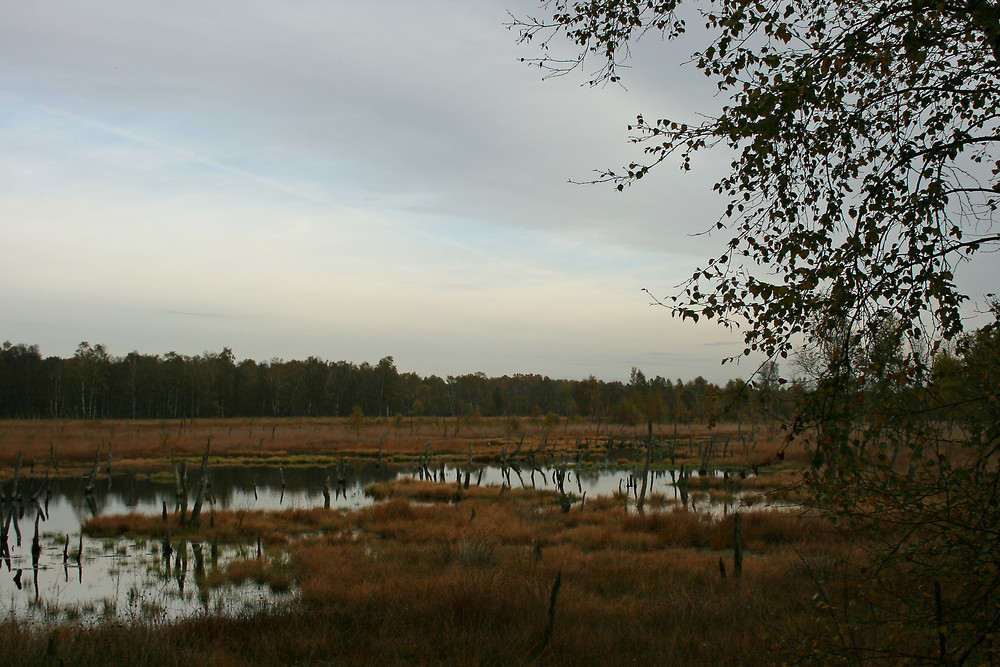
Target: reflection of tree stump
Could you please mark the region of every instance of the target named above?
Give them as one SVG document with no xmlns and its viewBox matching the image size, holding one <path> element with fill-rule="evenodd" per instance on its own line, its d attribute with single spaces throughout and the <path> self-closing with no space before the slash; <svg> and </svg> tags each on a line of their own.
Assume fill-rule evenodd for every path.
<svg viewBox="0 0 1000 667">
<path fill-rule="evenodd" d="M 202 582 L 206 576 L 205 566 L 204 562 L 203 545 L 200 543 L 193 543 L 192 547 L 195 559 L 195 573 L 196 581 Z"/>
<path fill-rule="evenodd" d="M 173 547 L 171 543 L 171 530 L 168 526 L 167 536 L 165 537 L 162 549 L 164 561 L 165 561 L 169 570 L 170 565 L 171 561 L 171 556 L 173 552 Z"/>
<path fill-rule="evenodd" d="M 32 556 L 32 563 L 34 568 L 38 567 L 41 551 L 42 551 L 39 536 L 39 527 L 40 515 L 36 514 L 34 533 L 31 550 Z"/>
</svg>

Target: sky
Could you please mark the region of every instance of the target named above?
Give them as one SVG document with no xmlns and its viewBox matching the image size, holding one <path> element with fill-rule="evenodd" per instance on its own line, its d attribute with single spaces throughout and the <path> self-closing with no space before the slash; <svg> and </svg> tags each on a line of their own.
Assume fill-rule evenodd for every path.
<svg viewBox="0 0 1000 667">
<path fill-rule="evenodd" d="M 519 61 L 539 53 L 504 27 L 509 15 L 541 15 L 536 3 L 519 0 L 349 1 L 91 0 L 85 2 L 0 0 L 0 341 L 40 345 L 43 355 L 71 356 L 81 341 L 104 344 L 112 355 L 217 352 L 228 346 L 238 359 L 323 359 L 373 363 L 391 354 L 399 371 L 431 375 L 540 373 L 556 378 L 626 380 L 633 365 L 649 376 L 720 381 L 753 373 L 753 363 L 720 364 L 740 349 L 740 335 L 711 323 L 682 322 L 651 303 L 643 288 L 664 297 L 725 243 L 724 237 L 699 235 L 718 219 L 726 204 L 710 190 L 731 157 L 717 150 L 698 157 L 690 174 L 669 165 L 622 194 L 607 185 L 577 185 L 602 168 L 617 168 L 640 156 L 625 129 L 637 114 L 690 119 L 718 104 L 708 80 L 681 62 L 694 45 L 647 40 L 637 49 L 623 86 L 587 87 L 583 74 L 544 80 L 540 71 Z"/>
</svg>

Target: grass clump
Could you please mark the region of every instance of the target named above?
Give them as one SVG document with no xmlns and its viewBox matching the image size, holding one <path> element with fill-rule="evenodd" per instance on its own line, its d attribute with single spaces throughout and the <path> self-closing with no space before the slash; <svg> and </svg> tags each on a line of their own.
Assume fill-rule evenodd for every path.
<svg viewBox="0 0 1000 667">
<path fill-rule="evenodd" d="M 207 574 L 213 586 L 252 581 L 278 591 L 295 591 L 294 603 L 280 609 L 261 609 L 245 615 L 202 617 L 169 624 L 124 626 L 111 619 L 95 628 L 30 632 L 14 623 L 0 624 L 0 641 L 9 642 L 16 655 L 51 655 L 67 664 L 87 665 L 96 663 L 95 647 L 105 647 L 113 660 L 136 664 L 203 664 L 209 655 L 214 664 L 457 664 L 566 665 L 640 662 L 658 664 L 769 665 L 803 645 L 822 627 L 811 599 L 814 584 L 800 554 L 844 552 L 846 539 L 819 521 L 777 511 L 743 511 L 743 543 L 747 556 L 741 580 L 720 576 L 720 560 L 731 569 L 733 519 L 675 509 L 638 513 L 598 498 L 563 512 L 557 494 L 495 487 L 471 488 L 455 503 L 455 485 L 403 480 L 372 490 L 386 500 L 356 511 L 304 510 L 217 513 L 214 527 L 184 535 L 206 541 L 212 533 L 240 540 L 266 532 L 268 545 L 261 557 L 233 561 Z M 107 517 L 87 523 L 89 532 L 165 534 L 160 517 Z M 550 641 L 545 644 L 553 583 L 561 580 Z M 107 646 L 112 639 L 128 642 L 130 648 Z"/>
</svg>

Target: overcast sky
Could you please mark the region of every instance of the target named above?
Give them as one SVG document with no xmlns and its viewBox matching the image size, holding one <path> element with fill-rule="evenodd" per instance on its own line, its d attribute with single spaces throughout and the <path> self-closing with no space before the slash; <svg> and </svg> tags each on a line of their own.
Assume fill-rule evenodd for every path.
<svg viewBox="0 0 1000 667">
<path fill-rule="evenodd" d="M 374 362 L 391 354 L 400 370 L 429 375 L 540 373 L 557 378 L 627 379 L 632 365 L 651 375 L 719 380 L 752 373 L 749 364 L 720 366 L 721 359 L 736 352 L 739 336 L 711 324 L 683 323 L 649 304 L 642 287 L 665 296 L 725 241 L 720 237 L 697 237 L 724 209 L 710 187 L 730 158 L 723 153 L 703 155 L 689 175 L 669 166 L 623 194 L 607 186 L 577 186 L 597 169 L 619 167 L 638 155 L 625 130 L 636 114 L 689 118 L 712 107 L 710 83 L 677 57 L 695 46 L 646 43 L 625 79 L 627 89 L 582 87 L 583 76 L 542 81 L 540 72 L 517 61 L 537 54 L 503 26 L 508 12 L 539 15 L 534 3 L 517 0 L 359 2 L 254 0 L 31 2 L 0 0 L 0 340 L 41 345 L 43 355 L 71 356 L 79 342 L 103 343 L 113 355 L 216 352 L 230 346 L 238 359 L 305 358 Z"/>
</svg>

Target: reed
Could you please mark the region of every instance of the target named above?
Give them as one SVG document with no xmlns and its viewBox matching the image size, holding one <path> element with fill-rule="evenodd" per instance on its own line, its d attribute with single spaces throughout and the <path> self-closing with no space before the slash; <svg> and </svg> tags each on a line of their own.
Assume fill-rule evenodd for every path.
<svg viewBox="0 0 1000 667">
<path fill-rule="evenodd" d="M 394 427 L 392 420 L 367 419 L 359 430 L 346 418 L 289 418 L 285 419 L 112 420 L 7 420 L 0 429 L 0 465 L 12 468 L 20 452 L 36 474 L 79 474 L 96 455 L 104 462 L 113 451 L 115 470 L 144 469 L 161 464 L 172 456 L 195 463 L 210 439 L 213 464 L 223 460 L 234 464 L 333 465 L 342 458 L 382 459 L 388 462 L 415 462 L 428 450 L 434 460 L 461 463 L 499 462 L 510 433 L 508 419 L 496 418 L 461 421 L 455 418 L 414 418 L 414 429 Z M 520 418 L 517 442 L 510 445 L 522 461 L 567 458 L 579 463 L 599 462 L 613 456 L 627 462 L 639 461 L 644 455 L 648 435 L 630 427 L 611 437 L 603 424 L 583 419 L 570 420 L 563 428 L 551 429 L 543 419 Z M 675 430 L 674 425 L 654 424 L 653 438 L 656 443 L 654 467 L 673 461 L 671 465 L 701 465 L 706 442 L 723 442 L 736 436 L 737 425 L 723 424 L 710 429 L 703 425 L 686 425 Z M 719 446 L 711 448 L 713 462 L 743 470 L 764 466 L 791 467 L 805 461 L 805 453 L 794 445 L 788 448 L 783 463 L 774 454 L 786 446 L 780 433 L 764 434 L 746 454 Z"/>
<path fill-rule="evenodd" d="M 666 513 L 662 518 L 604 511 L 563 513 L 556 508 L 531 509 L 511 494 L 478 503 L 474 520 L 460 504 L 416 504 L 401 498 L 341 518 L 356 529 L 319 533 L 305 529 L 309 522 L 289 511 L 270 519 L 287 531 L 288 572 L 300 592 L 292 607 L 230 617 L 204 617 L 166 625 L 105 623 L 93 628 L 29 629 L 9 621 L 0 624 L 0 637 L 10 664 L 135 664 L 139 665 L 248 664 L 535 664 L 556 665 L 644 663 L 661 664 L 767 665 L 818 628 L 810 596 L 810 580 L 793 548 L 762 539 L 766 552 L 749 550 L 740 587 L 717 578 L 719 550 L 689 545 L 710 538 L 717 522 Z M 229 576 L 271 581 L 270 558 L 231 566 Z M 617 522 L 618 531 L 653 543 L 636 550 L 629 541 L 610 538 L 571 539 L 582 529 L 607 531 Z M 795 538 L 830 540 L 830 535 L 804 528 Z M 558 605 L 551 605 L 553 581 L 559 580 Z M 536 538 L 545 543 L 540 559 L 533 553 Z M 755 522 L 747 519 L 745 533 L 753 535 Z"/>
<path fill-rule="evenodd" d="M 719 578 L 718 559 L 731 557 L 734 528 L 731 515 L 718 517 L 676 508 L 672 499 L 648 492 L 645 512 L 626 511 L 623 497 L 596 497 L 566 506 L 560 493 L 464 484 L 456 503 L 457 480 L 443 483 L 405 479 L 368 488 L 380 503 L 352 512 L 320 508 L 277 511 L 216 511 L 211 525 L 191 526 L 177 514 L 107 516 L 89 520 L 83 529 L 92 536 L 138 535 L 177 543 L 264 543 L 263 557 L 239 560 L 207 575 L 214 586 L 237 580 L 297 591 L 294 604 L 226 616 L 205 616 L 174 623 L 104 621 L 92 627 L 31 628 L 8 619 L 0 623 L 3 664 L 141 665 L 412 664 L 514 665 L 651 664 L 768 665 L 797 658 L 811 637 L 829 629 L 812 599 L 814 588 L 808 558 L 846 558 L 855 535 L 845 534 L 806 512 L 742 509 L 743 574 L 740 581 Z M 194 462 L 210 436 L 212 460 L 250 461 L 259 456 L 338 463 L 358 454 L 417 461 L 431 452 L 432 463 L 495 460 L 503 455 L 508 425 L 500 421 L 457 424 L 417 419 L 414 432 L 368 422 L 356 430 L 343 420 L 202 420 L 192 423 L 68 423 L 50 452 L 45 426 L 22 426 L 0 432 L 0 458 L 10 455 L 12 441 L 23 448 L 25 459 L 59 460 L 60 473 L 74 465 L 86 471 L 94 457 L 94 441 L 113 442 L 116 468 L 146 464 L 170 453 Z M 524 460 L 542 440 L 559 451 L 559 461 L 576 452 L 605 453 L 608 443 L 595 443 L 593 425 L 582 422 L 535 437 L 533 420 L 521 419 L 518 434 L 526 436 L 518 456 Z M 700 460 L 697 444 L 705 429 L 678 429 L 677 464 Z M 722 491 L 709 476 L 704 490 L 693 477 L 691 495 Z M 766 488 L 765 476 L 748 475 L 743 484 Z M 719 449 L 738 470 L 737 448 Z M 770 445 L 762 443 L 753 453 L 767 457 Z M 519 445 L 514 439 L 505 454 L 511 458 Z M 779 471 L 771 480 L 792 481 Z"/>
</svg>

